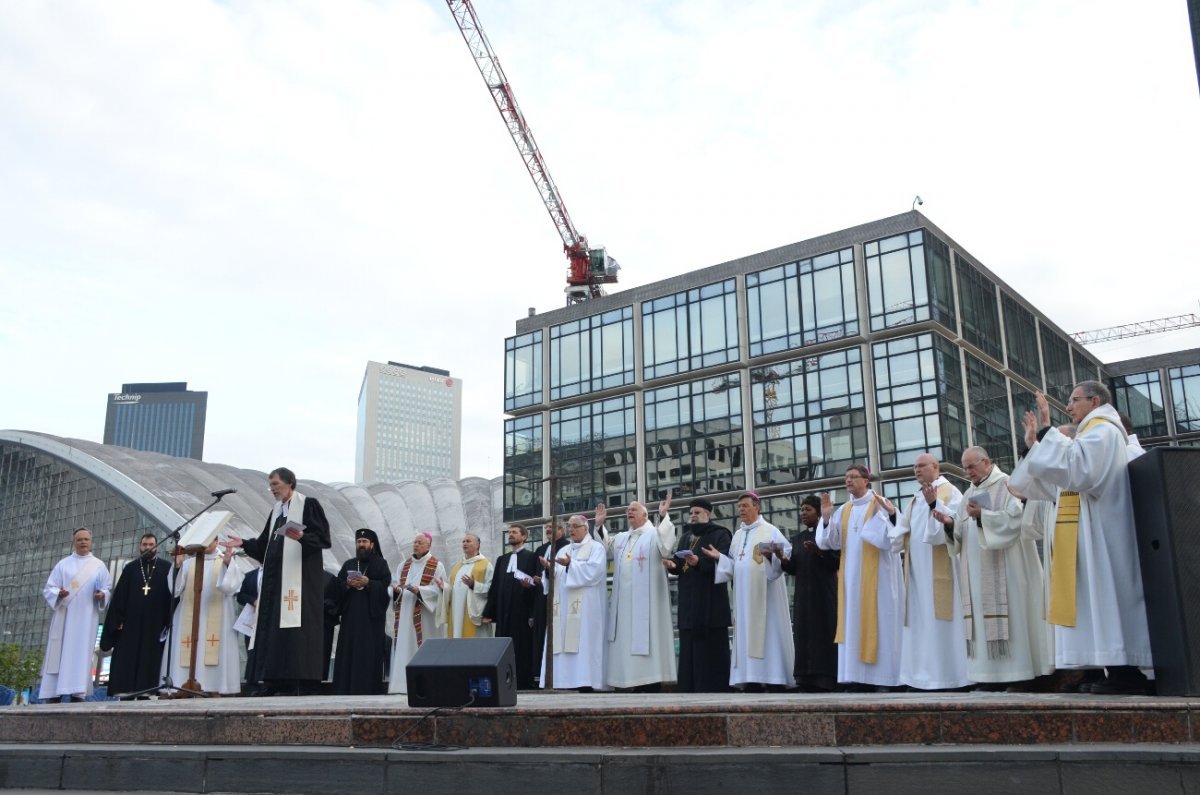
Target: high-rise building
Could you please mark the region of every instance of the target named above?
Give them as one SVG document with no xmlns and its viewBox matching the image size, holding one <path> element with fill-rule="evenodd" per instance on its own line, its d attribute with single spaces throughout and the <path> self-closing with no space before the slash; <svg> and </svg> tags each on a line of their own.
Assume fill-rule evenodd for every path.
<svg viewBox="0 0 1200 795">
<path fill-rule="evenodd" d="M 207 398 L 207 392 L 188 391 L 186 382 L 167 382 L 163 383 L 125 383 L 120 393 L 109 393 L 103 443 L 180 457 L 202 459 L 203 453 Z"/>
<path fill-rule="evenodd" d="M 430 367 L 417 367 L 390 361 L 385 364 L 369 361 L 359 390 L 355 474 L 356 482 L 414 480 L 421 481 L 441 477 L 460 479 L 460 458 L 462 381 L 451 377 L 448 371 Z"/>
<path fill-rule="evenodd" d="M 1017 456 L 1023 413 L 1034 405 L 1034 390 L 1047 392 L 1056 422 L 1066 422 L 1065 403 L 1075 382 L 1103 377 L 1099 361 L 923 215 L 914 211 L 521 319 L 506 342 L 505 384 L 504 519 L 529 522 L 593 509 L 599 501 L 616 508 L 638 499 L 653 506 L 670 490 L 679 503 L 694 494 L 710 497 L 726 521 L 739 492 L 754 489 L 764 498 L 764 513 L 788 535 L 798 528 L 799 500 L 821 489 L 839 493 L 847 465 L 865 462 L 883 481 L 879 487 L 888 497 L 911 496 L 913 458 L 927 450 L 943 461 L 943 472 L 961 476 L 960 455 L 969 445 L 982 445 L 1006 472 Z M 1157 377 L 1147 401 L 1129 407 L 1148 434 L 1161 439 L 1193 427 L 1187 396 L 1200 385 L 1184 358 L 1147 375 L 1135 375 L 1158 366 L 1127 365 L 1123 382 L 1138 386 Z M 1166 406 L 1174 408 L 1175 424 L 1158 421 Z M 1118 393 L 1118 401 L 1134 402 L 1135 395 Z M 1164 404 L 1168 389 L 1180 396 Z"/>
</svg>

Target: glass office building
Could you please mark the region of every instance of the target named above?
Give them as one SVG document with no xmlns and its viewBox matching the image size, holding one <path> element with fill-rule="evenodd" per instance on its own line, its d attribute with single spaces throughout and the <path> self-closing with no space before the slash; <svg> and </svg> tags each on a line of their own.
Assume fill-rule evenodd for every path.
<svg viewBox="0 0 1200 795">
<path fill-rule="evenodd" d="M 355 479 L 358 483 L 416 481 L 442 477 L 456 479 L 460 478 L 462 380 L 451 377 L 449 371 L 431 367 L 416 367 L 395 362 L 368 362 L 359 394 L 356 445 Z"/>
<path fill-rule="evenodd" d="M 168 382 L 164 383 L 128 383 L 123 385 L 121 393 L 109 393 L 103 440 L 105 444 L 117 445 L 133 449 L 201 460 L 203 456 L 207 393 L 187 390 L 187 382 Z"/>
<path fill-rule="evenodd" d="M 670 491 L 679 503 L 694 495 L 705 495 L 729 518 L 736 495 L 751 488 L 764 497 L 769 518 L 788 533 L 796 531 L 799 499 L 809 492 L 838 488 L 851 463 L 868 463 L 890 497 L 911 492 L 911 466 L 916 454 L 929 451 L 941 459 L 948 474 L 960 474 L 960 455 L 969 445 L 982 444 L 1005 471 L 1016 459 L 1020 421 L 1038 389 L 1046 391 L 1059 418 L 1074 382 L 1101 376 L 1098 361 L 928 219 L 915 211 L 518 320 L 505 349 L 504 518 L 533 523 L 555 513 L 588 512 L 601 500 L 614 510 L 636 499 L 653 505 Z"/>
<path fill-rule="evenodd" d="M 1129 417 L 1143 447 L 1148 448 L 1160 446 L 1200 446 L 1200 348 L 1111 363 L 1104 366 L 1114 403 L 1118 409 Z"/>
</svg>

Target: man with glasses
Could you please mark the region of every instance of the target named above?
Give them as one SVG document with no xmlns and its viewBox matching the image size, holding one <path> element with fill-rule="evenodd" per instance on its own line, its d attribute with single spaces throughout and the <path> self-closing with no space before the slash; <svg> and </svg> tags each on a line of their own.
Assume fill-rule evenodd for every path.
<svg viewBox="0 0 1200 795">
<path fill-rule="evenodd" d="M 552 594 L 553 611 L 553 627 L 550 639 L 553 651 L 553 683 L 548 681 L 544 656 L 541 662 L 540 686 L 587 691 L 607 689 L 605 664 L 607 655 L 605 646 L 606 610 L 607 552 L 602 542 L 593 539 L 588 531 L 587 519 L 580 515 L 573 515 L 567 523 L 571 542 L 557 551 L 553 560 L 543 557 L 538 560 L 544 570 L 554 569 L 552 586 L 550 576 L 542 576 L 543 593 Z"/>
<path fill-rule="evenodd" d="M 961 457 L 962 468 L 972 484 L 966 491 L 953 519 L 951 547 L 957 558 L 960 592 L 967 645 L 967 677 L 985 690 L 1024 689 L 1023 683 L 1053 671 L 1049 635 L 1044 620 L 1042 592 L 1043 574 L 1033 535 L 1022 532 L 1024 507 L 1009 489 L 1009 476 L 991 461 L 986 450 L 979 446 L 968 448 Z M 947 511 L 934 510 L 935 519 L 945 522 L 950 517 Z"/>
<path fill-rule="evenodd" d="M 1152 665 L 1150 644 L 1127 469 L 1128 463 L 1127 436 L 1105 386 L 1095 381 L 1083 381 L 1073 389 L 1066 408 L 1078 430 L 1072 440 L 1042 418 L 1028 412 L 1024 421 L 1032 446 L 1025 463 L 1031 483 L 1019 485 L 1033 492 L 1032 484 L 1058 486 L 1057 513 L 1051 537 L 1049 622 L 1054 625 L 1055 664 L 1061 668 L 1106 668 L 1106 679 L 1094 683 L 1090 692 L 1104 694 L 1142 694 L 1148 691 L 1148 681 L 1138 669 Z M 1039 394 L 1039 408 L 1045 397 Z"/>
<path fill-rule="evenodd" d="M 821 495 L 821 521 L 816 532 L 817 544 L 821 549 L 841 550 L 836 641 L 838 645 L 838 682 L 859 688 L 891 689 L 900 685 L 899 675 L 902 613 L 902 584 L 899 551 L 903 543 L 888 536 L 897 509 L 888 499 L 870 489 L 870 471 L 864 465 L 853 465 L 846 470 L 845 485 L 851 499 L 836 511 L 828 492 Z"/>
</svg>

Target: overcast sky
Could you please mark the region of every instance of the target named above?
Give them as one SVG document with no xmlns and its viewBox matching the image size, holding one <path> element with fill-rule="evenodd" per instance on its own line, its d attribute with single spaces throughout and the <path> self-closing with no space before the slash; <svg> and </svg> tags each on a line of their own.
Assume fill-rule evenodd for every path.
<svg viewBox="0 0 1200 795">
<path fill-rule="evenodd" d="M 442 367 L 464 380 L 463 476 L 501 474 L 503 341 L 531 305 L 545 311 L 562 305 L 565 263 L 557 237 L 445 4 L 435 0 L 271 2 L 5 0 L 0 27 L 0 427 L 100 441 L 107 395 L 128 382 L 184 380 L 209 394 L 205 460 L 261 470 L 288 464 L 303 478 L 352 480 L 357 394 L 368 359 Z M 478 13 L 579 229 L 621 261 L 621 290 L 905 211 L 920 193 L 926 215 L 1068 332 L 1200 311 L 1196 232 L 1200 213 L 1200 100 L 1184 0 L 1024 0 L 873 2 L 851 0 L 475 0 Z M 1093 347 L 1104 362 L 1200 345 L 1200 329 Z"/>
</svg>

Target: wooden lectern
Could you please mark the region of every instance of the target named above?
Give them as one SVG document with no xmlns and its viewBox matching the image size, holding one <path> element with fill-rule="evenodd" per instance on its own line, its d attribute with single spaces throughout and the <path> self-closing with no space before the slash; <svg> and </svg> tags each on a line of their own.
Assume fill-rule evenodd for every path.
<svg viewBox="0 0 1200 795">
<path fill-rule="evenodd" d="M 196 678 L 197 649 L 199 644 L 199 627 L 206 551 L 232 517 L 232 512 L 218 511 L 202 515 L 179 540 L 178 548 L 194 559 L 195 573 L 194 577 L 192 618 L 190 627 L 181 627 L 181 631 L 188 633 L 184 642 L 189 650 L 189 677 L 170 698 L 186 698 L 196 696 L 212 696 L 217 694 L 205 692 Z"/>
</svg>

